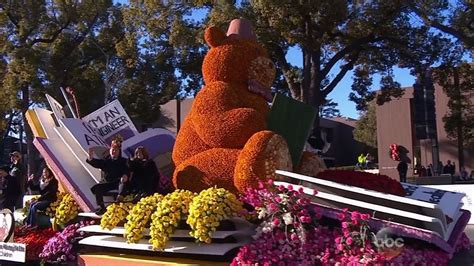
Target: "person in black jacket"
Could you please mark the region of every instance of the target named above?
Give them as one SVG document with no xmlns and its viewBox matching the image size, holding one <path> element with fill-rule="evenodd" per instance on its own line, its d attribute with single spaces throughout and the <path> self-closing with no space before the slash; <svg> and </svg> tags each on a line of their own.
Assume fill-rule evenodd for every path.
<svg viewBox="0 0 474 266">
<path fill-rule="evenodd" d="M 39 210 L 44 211 L 49 207 L 51 203 L 57 200 L 58 182 L 55 178 L 52 172 L 49 168 L 45 167 L 43 170 L 42 175 L 38 183 L 35 182 L 33 175 L 29 176 L 27 186 L 33 190 L 40 190 L 40 197 L 32 201 L 30 205 L 28 215 L 25 221 L 26 225 L 36 226 L 36 221 L 37 211 Z"/>
<path fill-rule="evenodd" d="M 125 158 L 121 157 L 121 149 L 120 145 L 112 143 L 112 144 L 109 150 L 110 157 L 99 159 L 93 158 L 94 153 L 92 149 L 89 149 L 88 153 L 89 155 L 86 161 L 90 165 L 103 171 L 102 179 L 99 184 L 94 185 L 91 189 L 92 193 L 96 196 L 96 202 L 99 207 L 96 211 L 96 214 L 100 215 L 106 212 L 106 210 L 103 198 L 104 194 L 109 191 L 118 189 L 120 180 L 123 179 L 123 180 L 128 179 L 128 175 L 129 173 L 127 161 Z"/>
<path fill-rule="evenodd" d="M 11 162 L 9 172 L 10 176 L 15 177 L 15 178 L 19 184 L 20 191 L 17 194 L 17 196 L 15 206 L 17 208 L 21 208 L 23 203 L 23 197 L 25 193 L 26 187 L 26 179 L 25 170 L 22 163 L 22 156 L 20 152 L 16 151 L 15 151 L 9 154 Z"/>
<path fill-rule="evenodd" d="M 397 168 L 397 172 L 398 170 L 400 182 L 407 182 L 406 178 L 407 178 L 408 165 L 406 161 L 404 160 L 402 160 L 398 163 Z"/>
<path fill-rule="evenodd" d="M 135 149 L 134 156 L 129 162 L 130 172 L 130 179 L 123 179 L 119 187 L 119 200 L 123 198 L 126 194 L 136 194 L 140 196 L 146 196 L 154 194 L 157 191 L 159 179 L 159 172 L 155 163 L 149 156 L 148 151 L 142 146 L 140 146 Z"/>
<path fill-rule="evenodd" d="M 6 165 L 0 167 L 0 210 L 7 208 L 14 212 L 15 204 L 18 197 L 20 193 L 20 185 L 17 179 L 9 174 L 10 167 Z"/>
</svg>

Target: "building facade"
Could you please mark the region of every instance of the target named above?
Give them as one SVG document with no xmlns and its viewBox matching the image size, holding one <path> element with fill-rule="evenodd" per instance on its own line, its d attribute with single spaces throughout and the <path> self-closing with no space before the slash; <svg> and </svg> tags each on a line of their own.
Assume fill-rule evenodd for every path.
<svg viewBox="0 0 474 266">
<path fill-rule="evenodd" d="M 456 175 L 459 175 L 459 166 L 458 146 L 457 141 L 449 138 L 444 127 L 443 117 L 449 112 L 448 105 L 449 99 L 439 85 L 434 84 L 434 101 L 436 137 L 431 139 L 417 139 L 417 135 L 415 131 L 415 111 L 414 88 L 404 88 L 404 95 L 400 98 L 391 101 L 376 107 L 377 123 L 377 135 L 379 167 L 381 174 L 385 174 L 393 178 L 398 178 L 398 173 L 396 167 L 398 162 L 391 159 L 389 155 L 389 144 L 395 144 L 404 146 L 409 152 L 408 156 L 411 160 L 409 167 L 408 176 L 413 176 L 414 165 L 419 164 L 426 167 L 431 164 L 436 165 L 433 161 L 433 158 L 438 158 L 444 165 L 449 160 L 456 165 Z M 464 166 L 469 172 L 474 169 L 474 148 L 464 147 Z M 474 91 L 467 95 L 474 102 Z M 438 150 L 437 156 L 432 155 Z"/>
</svg>

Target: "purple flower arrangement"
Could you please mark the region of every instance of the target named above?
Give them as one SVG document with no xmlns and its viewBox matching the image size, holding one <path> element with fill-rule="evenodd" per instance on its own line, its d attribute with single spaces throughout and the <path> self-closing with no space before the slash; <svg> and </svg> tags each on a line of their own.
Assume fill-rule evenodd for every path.
<svg viewBox="0 0 474 266">
<path fill-rule="evenodd" d="M 43 262 L 56 263 L 63 263 L 69 261 L 75 261 L 77 257 L 77 252 L 74 248 L 74 244 L 84 235 L 84 232 L 77 230 L 80 228 L 94 223 L 94 221 L 81 221 L 81 222 L 70 225 L 64 228 L 62 232 L 57 233 L 54 237 L 50 238 L 39 255 Z"/>
<path fill-rule="evenodd" d="M 256 230 L 255 240 L 242 247 L 231 265 L 411 265 L 415 264 L 426 265 L 447 265 L 449 261 L 448 254 L 438 249 L 407 243 L 397 249 L 382 249 L 377 246 L 375 234 L 369 227 L 368 223 L 370 215 L 357 212 L 350 212 L 345 208 L 338 218 L 341 227 L 330 228 L 319 224 L 321 213 L 316 206 L 310 203 L 301 190 L 296 190 L 291 186 L 286 187 L 280 186 L 267 188 L 264 184 L 260 184 L 258 189 L 249 189 L 241 199 L 255 208 L 251 213 L 260 223 Z M 466 248 L 468 242 L 464 239 L 457 245 Z"/>
</svg>

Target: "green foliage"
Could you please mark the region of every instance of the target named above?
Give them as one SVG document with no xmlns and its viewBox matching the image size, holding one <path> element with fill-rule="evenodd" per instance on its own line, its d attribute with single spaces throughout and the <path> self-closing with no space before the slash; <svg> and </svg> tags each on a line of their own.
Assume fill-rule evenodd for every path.
<svg viewBox="0 0 474 266">
<path fill-rule="evenodd" d="M 435 69 L 433 75 L 435 81 L 442 86 L 443 89 L 449 99 L 448 103 L 449 111 L 443 119 L 445 129 L 451 139 L 460 141 L 460 146 L 469 147 L 474 147 L 474 136 L 473 132 L 474 124 L 474 105 L 473 101 L 474 75 L 474 68 L 472 64 L 463 63 L 457 66 L 447 65 L 443 65 Z"/>
<path fill-rule="evenodd" d="M 472 49 L 474 46 L 474 4 L 472 1 L 458 0 L 451 1 L 421 0 L 416 1 L 407 1 L 407 6 L 422 20 L 424 24 L 456 38 Z"/>
<path fill-rule="evenodd" d="M 375 104 L 371 103 L 373 104 L 369 104 L 368 110 L 364 112 L 356 123 L 356 126 L 353 132 L 354 136 L 354 139 L 358 141 L 367 145 L 368 146 L 377 149 L 377 134 L 376 115 L 376 111 Z"/>
<path fill-rule="evenodd" d="M 319 113 L 320 117 L 329 118 L 333 117 L 337 117 L 341 116 L 339 109 L 337 108 L 338 104 L 338 103 L 332 101 L 334 100 L 330 99 L 327 99 L 324 104 L 320 106 L 320 111 Z"/>
<path fill-rule="evenodd" d="M 355 101 L 359 110 L 365 110 L 368 102 L 376 98 L 378 104 L 401 95 L 400 85 L 393 78 L 393 66 L 409 68 L 415 72 L 433 65 L 448 62 L 454 53 L 460 59 L 472 45 L 472 9 L 467 1 L 435 1 L 427 0 L 405 1 L 284 0 L 216 1 L 152 1 L 130 0 L 125 6 L 109 0 L 61 1 L 28 0 L 22 1 L 0 0 L 0 115 L 4 116 L 13 108 L 24 111 L 33 104 L 45 105 L 44 92 L 58 99 L 63 99 L 58 88 L 70 86 L 75 89 L 82 116 L 118 97 L 133 119 L 149 123 L 158 118 L 159 105 L 173 98 L 182 98 L 195 95 L 202 85 L 201 64 L 208 47 L 203 42 L 204 29 L 211 24 L 226 29 L 229 21 L 237 16 L 251 19 L 260 42 L 265 45 L 276 64 L 278 75 L 273 86 L 275 91 L 288 94 L 294 98 L 317 107 L 323 104 L 333 90 L 340 89 L 337 84 L 352 70 L 355 76 L 350 99 Z M 302 50 L 303 68 L 292 66 L 286 58 L 288 50 L 295 47 Z M 376 95 L 370 89 L 375 73 L 381 76 L 382 92 Z"/>
<path fill-rule="evenodd" d="M 327 95 L 334 90 L 342 78 L 355 67 L 360 70 L 364 69 L 365 74 L 356 76 L 365 78 L 365 82 L 358 82 L 358 94 L 354 94 L 351 98 L 360 98 L 363 103 L 374 96 L 367 93 L 367 85 L 371 85 L 370 76 L 376 73 L 382 74 L 384 82 L 384 89 L 391 95 L 399 93 L 399 84 L 393 82 L 391 68 L 399 64 L 402 59 L 413 63 L 413 56 L 407 54 L 409 43 L 423 42 L 427 43 L 435 37 L 431 35 L 426 28 L 414 26 L 409 22 L 410 18 L 403 5 L 397 1 L 358 1 L 353 4 L 346 1 L 294 1 L 258 0 L 250 1 L 254 17 L 258 24 L 257 31 L 264 41 L 268 44 L 284 74 L 288 76 L 287 81 L 293 96 L 305 102 L 318 106 L 323 103 Z M 296 82 L 290 77 L 294 68 L 285 60 L 285 54 L 292 45 L 296 45 L 302 50 L 304 64 L 301 73 L 301 82 Z M 281 48 L 274 50 L 270 43 Z M 416 36 L 424 36 L 425 38 L 413 38 Z"/>
</svg>

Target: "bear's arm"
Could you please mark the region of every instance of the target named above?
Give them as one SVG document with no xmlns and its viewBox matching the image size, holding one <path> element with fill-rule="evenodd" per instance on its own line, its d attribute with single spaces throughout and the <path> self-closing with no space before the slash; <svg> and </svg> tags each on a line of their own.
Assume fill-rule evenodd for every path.
<svg viewBox="0 0 474 266">
<path fill-rule="evenodd" d="M 238 88 L 234 85 L 222 82 L 213 82 L 201 90 L 198 94 L 193 104 L 193 109 L 190 115 L 194 125 L 196 133 L 204 142 L 211 147 L 234 148 L 242 148 L 250 137 L 255 133 L 266 129 L 266 117 L 268 113 L 268 106 L 264 100 L 259 99 L 244 88 Z"/>
</svg>

